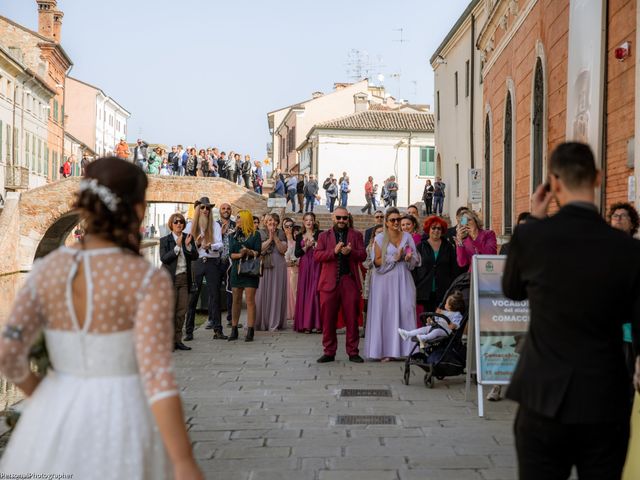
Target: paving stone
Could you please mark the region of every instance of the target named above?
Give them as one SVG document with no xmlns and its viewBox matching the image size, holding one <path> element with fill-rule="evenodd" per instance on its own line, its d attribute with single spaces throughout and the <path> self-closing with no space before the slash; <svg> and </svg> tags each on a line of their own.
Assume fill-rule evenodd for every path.
<svg viewBox="0 0 640 480">
<path fill-rule="evenodd" d="M 446 379 L 430 391 L 422 385 L 422 375 L 416 371 L 409 386 L 402 385 L 402 362 L 350 364 L 340 352 L 336 362 L 319 366 L 314 360 L 322 354 L 321 337 L 313 335 L 300 335 L 287 330 L 276 333 L 256 332 L 255 343 L 210 342 L 210 331 L 196 329 L 193 351 L 175 356 L 175 369 L 182 391 L 188 425 L 195 452 L 206 478 L 230 480 L 287 480 L 382 479 L 469 480 L 515 478 L 515 454 L 511 429 L 516 405 L 508 401 L 491 404 L 487 419 L 477 417 L 476 404 L 464 402 L 464 378 Z M 335 425 L 336 415 L 394 415 L 398 425 Z M 338 395 L 343 388 L 391 389 L 392 398 L 342 398 Z"/>
<path fill-rule="evenodd" d="M 320 471 L 319 480 L 398 480 L 398 473 L 394 471 L 364 470 L 359 471 Z"/>
</svg>

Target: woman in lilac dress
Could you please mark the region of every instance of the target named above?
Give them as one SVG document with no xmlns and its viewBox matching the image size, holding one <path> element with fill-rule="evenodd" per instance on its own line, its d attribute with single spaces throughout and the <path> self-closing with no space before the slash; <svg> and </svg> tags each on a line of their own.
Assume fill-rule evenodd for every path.
<svg viewBox="0 0 640 480">
<path fill-rule="evenodd" d="M 421 263 L 411 234 L 402 231 L 400 227 L 401 215 L 397 207 L 387 209 L 385 216 L 385 229 L 383 233 L 376 235 L 373 252 L 374 269 L 369 294 L 364 356 L 370 359 L 381 359 L 385 361 L 406 356 L 410 353 L 411 343 L 402 341 L 397 334 L 397 329 L 415 326 L 416 296 L 415 286 L 410 271 Z"/>
<path fill-rule="evenodd" d="M 287 306 L 287 267 L 284 255 L 287 249 L 287 243 L 284 234 L 277 229 L 281 218 L 276 214 L 268 214 L 265 220 L 266 230 L 261 230 L 263 265 L 263 274 L 256 292 L 256 305 L 257 309 L 255 330 L 266 330 L 275 331 L 284 329 Z"/>
<path fill-rule="evenodd" d="M 318 290 L 317 290 L 321 267 L 321 264 L 315 261 L 313 252 L 320 232 L 317 225 L 315 213 L 309 212 L 303 216 L 303 230 L 296 238 L 296 249 L 295 253 L 299 260 L 297 297 L 294 321 L 294 330 L 306 333 L 321 332 L 321 325 Z"/>
</svg>

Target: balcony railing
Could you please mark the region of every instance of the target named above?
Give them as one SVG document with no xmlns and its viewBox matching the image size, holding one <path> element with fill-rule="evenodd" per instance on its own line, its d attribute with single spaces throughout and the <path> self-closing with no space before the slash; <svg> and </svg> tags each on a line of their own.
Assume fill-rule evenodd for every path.
<svg viewBox="0 0 640 480">
<path fill-rule="evenodd" d="M 6 165 L 5 176 L 5 189 L 28 189 L 29 185 L 29 169 L 25 167 L 21 166 L 11 165 Z"/>
</svg>

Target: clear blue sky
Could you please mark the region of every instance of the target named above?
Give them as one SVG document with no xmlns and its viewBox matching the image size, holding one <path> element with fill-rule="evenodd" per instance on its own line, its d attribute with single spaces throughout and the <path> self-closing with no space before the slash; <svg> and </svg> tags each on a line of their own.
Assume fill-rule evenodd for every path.
<svg viewBox="0 0 640 480">
<path fill-rule="evenodd" d="M 152 143 L 213 145 L 263 158 L 269 137 L 265 113 L 307 99 L 313 91 L 330 92 L 334 82 L 350 81 L 347 64 L 350 49 L 367 51 L 372 62 L 377 63 L 379 55 L 384 66 L 373 71 L 385 75 L 385 84 L 390 93 L 417 103 L 433 104 L 433 72 L 427 61 L 469 2 L 464 0 L 103 0 L 58 0 L 58 7 L 63 11 L 62 44 L 75 64 L 71 75 L 100 87 L 132 113 L 127 140 L 132 141 L 139 135 Z M 37 30 L 37 9 L 35 0 L 2 1 L 0 14 Z M 404 29 L 405 43 L 400 44 L 400 28 Z M 400 83 L 390 75 L 402 72 Z"/>
</svg>

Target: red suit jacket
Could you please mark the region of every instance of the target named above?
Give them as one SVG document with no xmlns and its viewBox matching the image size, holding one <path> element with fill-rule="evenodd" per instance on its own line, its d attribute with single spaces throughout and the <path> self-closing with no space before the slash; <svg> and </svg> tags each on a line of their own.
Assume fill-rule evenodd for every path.
<svg viewBox="0 0 640 480">
<path fill-rule="evenodd" d="M 314 252 L 314 260 L 322 264 L 318 287 L 318 291 L 326 292 L 330 292 L 334 291 L 337 285 L 338 275 L 338 257 L 335 253 L 336 240 L 333 228 L 324 232 L 319 235 L 317 245 Z M 351 274 L 360 288 L 359 273 L 360 264 L 366 259 L 366 253 L 362 235 L 359 231 L 352 229 L 348 229 L 347 236 L 347 244 L 351 243 L 351 251 L 348 257 Z"/>
</svg>

